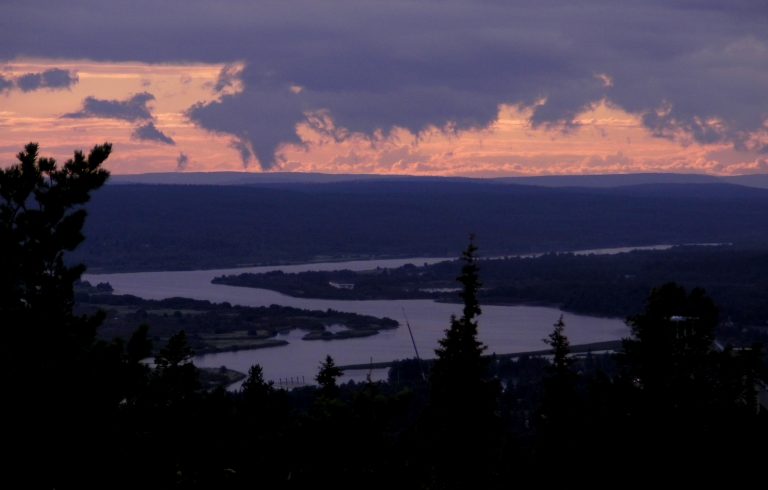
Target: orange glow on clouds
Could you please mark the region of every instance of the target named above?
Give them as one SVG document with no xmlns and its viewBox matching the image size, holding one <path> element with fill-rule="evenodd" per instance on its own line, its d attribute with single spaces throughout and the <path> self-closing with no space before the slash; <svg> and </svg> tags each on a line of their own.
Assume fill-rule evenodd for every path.
<svg viewBox="0 0 768 490">
<path fill-rule="evenodd" d="M 371 173 L 482 176 L 657 172 L 732 174 L 763 172 L 768 171 L 768 160 L 750 152 L 733 150 L 730 145 L 701 145 L 689 142 L 683 143 L 652 136 L 637 117 L 603 103 L 580 115 L 577 128 L 565 132 L 555 129 L 533 129 L 529 123 L 530 111 L 504 105 L 500 108 L 497 121 L 488 128 L 455 134 L 438 128 L 432 128 L 417 135 L 404 130 L 396 130 L 386 135 L 378 134 L 372 138 L 359 134 L 353 135 L 340 143 L 307 124 L 300 126 L 299 133 L 307 144 L 304 148 L 283 146 L 283 170 L 346 173 L 362 172 Z"/>
<path fill-rule="evenodd" d="M 399 128 L 370 135 L 349 133 L 333 125 L 332 116 L 321 112 L 308 115 L 308 121 L 296 127 L 303 145 L 283 145 L 278 152 L 278 171 L 485 176 L 649 172 L 691 172 L 717 174 L 742 174 L 768 171 L 768 157 L 748 150 L 736 151 L 729 145 L 703 145 L 679 137 L 674 140 L 652 136 L 637 117 L 603 102 L 578 117 L 578 127 L 567 130 L 532 128 L 528 121 L 530 114 L 524 107 L 500 106 L 497 121 L 487 128 L 455 133 L 451 128 L 429 128 L 417 134 Z M 176 171 L 178 155 L 183 153 L 189 157 L 188 171 L 244 170 L 237 151 L 229 146 L 233 138 L 206 132 L 188 121 L 183 113 L 195 103 L 214 100 L 221 95 L 213 89 L 223 65 L 151 65 L 139 63 L 97 63 L 86 61 L 24 60 L 0 66 L 0 74 L 7 78 L 56 67 L 76 71 L 80 81 L 69 90 L 7 91 L 0 94 L 0 149 L 3 165 L 13 162 L 14 156 L 29 140 L 41 143 L 43 154 L 66 159 L 74 149 L 86 149 L 105 140 L 114 143 L 114 152 L 108 161 L 110 170 L 117 174 Z M 146 90 L 156 97 L 150 104 L 156 128 L 175 140 L 175 145 L 131 139 L 135 122 L 98 118 L 65 119 L 60 116 L 80 110 L 85 97 L 121 100 Z M 768 141 L 768 127 L 753 137 L 756 141 Z M 608 74 L 598 75 L 605 84 L 614 83 Z M 258 165 L 252 163 L 247 171 L 259 171 Z"/>
</svg>

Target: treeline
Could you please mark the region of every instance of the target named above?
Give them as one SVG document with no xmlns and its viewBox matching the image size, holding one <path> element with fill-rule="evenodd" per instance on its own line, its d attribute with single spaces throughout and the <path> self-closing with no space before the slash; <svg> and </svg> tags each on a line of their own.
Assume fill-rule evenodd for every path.
<svg viewBox="0 0 768 490">
<path fill-rule="evenodd" d="M 373 271 L 357 272 L 348 270 L 330 271 L 311 271 L 296 273 L 287 273 L 278 270 L 265 273 L 247 273 L 220 276 L 213 279 L 211 283 L 235 286 L 270 289 L 295 297 L 349 300 L 402 299 L 437 298 L 444 296 L 431 291 L 431 288 L 447 288 L 447 277 L 433 278 L 419 275 L 419 271 L 414 265 L 408 265 L 395 269 L 377 269 Z"/>
<path fill-rule="evenodd" d="M 689 288 L 700 287 L 705 289 L 721 308 L 723 320 L 731 320 L 743 326 L 768 326 L 768 306 L 764 292 L 768 290 L 768 248 L 752 248 L 729 246 L 681 246 L 666 250 L 641 250 L 612 255 L 548 254 L 537 258 L 496 260 L 488 261 L 482 270 L 486 287 L 482 294 L 483 300 L 491 303 L 510 302 L 543 301 L 575 312 L 623 317 L 629 311 L 639 311 L 643 306 L 645 293 L 658 284 L 674 281 Z"/>
<path fill-rule="evenodd" d="M 120 271 L 197 269 L 298 262 L 389 257 L 450 257 L 463 246 L 466 234 L 473 231 L 482 241 L 486 255 L 572 250 L 667 243 L 765 243 L 764 223 L 768 222 L 768 191 L 721 184 L 675 184 L 621 187 L 609 189 L 550 188 L 477 182 L 390 182 L 384 181 L 329 184 L 288 184 L 249 187 L 227 186 L 123 185 L 105 187 L 92 200 L 85 232 L 89 239 L 74 254 L 74 260 L 87 262 L 92 272 L 101 270 Z"/>
</svg>

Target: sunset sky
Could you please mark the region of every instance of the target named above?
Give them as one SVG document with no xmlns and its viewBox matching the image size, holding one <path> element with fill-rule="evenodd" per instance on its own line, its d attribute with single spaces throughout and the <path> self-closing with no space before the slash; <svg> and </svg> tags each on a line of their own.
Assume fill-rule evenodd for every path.
<svg viewBox="0 0 768 490">
<path fill-rule="evenodd" d="M 432 0 L 128 1 L 69 1 L 3 0 L 0 4 L 0 161 L 6 166 L 27 141 L 40 142 L 43 154 L 65 159 L 72 151 L 110 140 L 115 148 L 108 167 L 115 173 L 234 170 L 455 175 L 478 176 L 650 172 L 691 172 L 728 175 L 768 172 L 768 8 L 764 2 L 748 0 L 564 1 Z"/>
</svg>

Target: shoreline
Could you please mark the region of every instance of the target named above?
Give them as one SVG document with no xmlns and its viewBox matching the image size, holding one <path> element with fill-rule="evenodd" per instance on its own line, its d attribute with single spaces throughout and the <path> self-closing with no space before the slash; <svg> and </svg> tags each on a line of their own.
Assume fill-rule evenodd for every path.
<svg viewBox="0 0 768 490">
<path fill-rule="evenodd" d="M 453 257 L 405 254 L 392 255 L 362 254 L 356 255 L 331 257 L 323 256 L 316 256 L 311 258 L 290 260 L 247 263 L 237 263 L 221 264 L 208 267 L 188 267 L 169 269 L 157 269 L 147 268 L 129 269 L 110 267 L 91 267 L 85 264 L 87 268 L 84 275 L 97 275 L 143 273 L 213 271 L 227 269 L 237 269 L 307 265 L 325 263 L 335 263 L 388 260 L 423 259 L 443 261 L 450 261 L 459 260 L 458 256 Z M 584 249 L 552 251 L 524 251 L 512 253 L 497 253 L 478 258 L 480 261 L 489 260 L 495 260 L 518 257 L 523 258 L 535 257 L 551 253 L 564 254 L 595 254 L 599 255 L 623 253 L 639 250 L 663 250 L 678 246 L 725 246 L 733 244 L 725 241 L 724 243 L 682 243 L 644 244 L 638 245 L 626 244 Z"/>
<path fill-rule="evenodd" d="M 342 257 L 316 257 L 312 259 L 254 263 L 224 264 L 203 268 L 195 267 L 171 269 L 127 269 L 100 267 L 92 268 L 86 264 L 87 269 L 82 275 L 94 275 L 92 276 L 119 274 L 177 272 L 198 272 L 237 269 L 247 269 L 265 267 L 276 267 L 333 263 L 369 261 L 401 260 L 412 259 L 422 259 L 442 261 L 458 260 L 458 257 L 424 256 L 414 257 L 411 253 L 403 255 L 366 255 Z"/>
<path fill-rule="evenodd" d="M 581 354 L 595 352 L 615 351 L 621 348 L 623 340 L 614 340 L 610 341 L 594 342 L 570 346 L 570 354 Z M 552 349 L 547 349 L 500 354 L 495 353 L 483 355 L 482 357 L 488 359 L 494 358 L 499 359 L 513 359 L 526 356 L 545 356 L 552 355 Z M 357 364 L 341 365 L 337 367 L 342 370 L 354 370 L 377 369 L 390 368 L 395 364 L 407 360 L 415 360 L 414 359 L 402 359 L 363 364 Z M 435 359 L 422 359 L 422 362 L 428 363 L 432 363 Z"/>
</svg>

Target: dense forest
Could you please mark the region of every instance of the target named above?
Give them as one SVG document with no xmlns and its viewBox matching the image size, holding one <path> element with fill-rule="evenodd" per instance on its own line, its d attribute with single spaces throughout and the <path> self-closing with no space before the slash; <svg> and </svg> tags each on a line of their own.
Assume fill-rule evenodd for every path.
<svg viewBox="0 0 768 490">
<path fill-rule="evenodd" d="M 468 233 L 475 233 L 483 244 L 483 255 L 579 250 L 631 245 L 702 243 L 767 243 L 763 227 L 768 220 L 768 190 L 723 184 L 665 184 L 602 188 L 557 188 L 460 181 L 365 181 L 321 184 L 282 184 L 254 186 L 106 185 L 88 205 L 89 217 L 84 230 L 88 240 L 73 253 L 73 261 L 87 261 L 91 272 L 220 268 L 248 265 L 386 257 L 452 257 L 462 248 Z"/>
<path fill-rule="evenodd" d="M 721 316 L 705 290 L 666 283 L 652 288 L 642 308 L 628 317 L 631 333 L 618 354 L 574 356 L 570 351 L 567 325 L 557 321 L 546 341 L 552 355 L 511 360 L 487 357 L 476 333 L 482 316 L 480 264 L 472 241 L 454 266 L 462 314 L 451 319 L 431 365 L 409 360 L 395 367 L 391 382 L 338 385 L 340 370 L 331 357 L 318 361 L 317 387 L 288 391 L 276 389 L 254 365 L 239 392 L 203 389 L 184 329 L 153 350 L 146 325 L 125 338 L 101 339 L 96 335 L 106 313 L 76 313 L 74 286 L 85 268 L 63 258 L 83 241 L 84 205 L 109 176 L 102 166 L 112 147 L 96 146 L 87 156 L 79 152 L 63 165 L 38 156 L 38 147 L 30 143 L 19 155 L 19 163 L 0 171 L 0 316 L 4 333 L 1 344 L 4 440 L 9 449 L 2 462 L 5 485 L 35 488 L 388 488 L 399 487 L 433 489 L 506 488 L 532 481 L 572 485 L 576 476 L 587 476 L 597 486 L 668 481 L 698 484 L 721 474 L 733 484 L 752 480 L 765 459 L 768 422 L 764 399 L 765 359 L 759 344 L 743 349 L 715 346 L 714 335 Z M 154 363 L 144 362 L 154 351 Z"/>
</svg>

